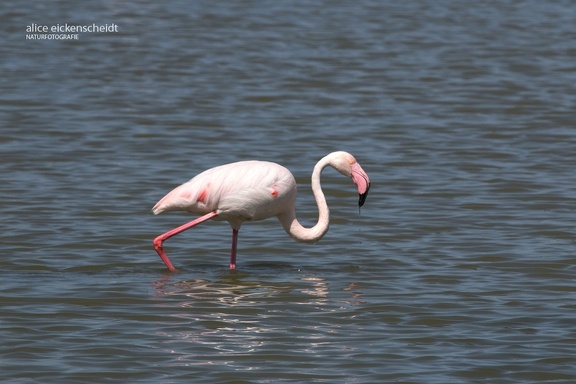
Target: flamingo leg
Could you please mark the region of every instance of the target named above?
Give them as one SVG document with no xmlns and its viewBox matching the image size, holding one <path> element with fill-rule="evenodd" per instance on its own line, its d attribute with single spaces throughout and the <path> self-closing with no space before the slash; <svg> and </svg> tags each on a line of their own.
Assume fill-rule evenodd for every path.
<svg viewBox="0 0 576 384">
<path fill-rule="evenodd" d="M 213 211 L 182 225 L 156 237 L 153 242 L 154 248 L 169 270 L 173 272 L 176 270 L 170 261 L 163 249 L 163 242 L 168 239 L 209 219 L 217 215 L 216 211 Z"/>
<path fill-rule="evenodd" d="M 236 268 L 236 256 L 237 246 L 238 234 L 239 230 L 235 229 L 233 229 L 232 244 L 231 251 L 230 268 L 231 270 Z"/>
</svg>

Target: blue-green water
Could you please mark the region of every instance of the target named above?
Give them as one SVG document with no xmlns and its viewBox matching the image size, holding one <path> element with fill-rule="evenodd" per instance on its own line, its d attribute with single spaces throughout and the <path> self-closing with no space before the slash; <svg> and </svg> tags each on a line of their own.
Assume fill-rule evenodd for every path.
<svg viewBox="0 0 576 384">
<path fill-rule="evenodd" d="M 476 5 L 455 1 L 357 2 L 123 2 L 110 0 L 90 3 L 4 1 L 0 7 L 2 25 L 0 117 L 1 244 L 0 273 L 0 380 L 9 383 L 312 383 L 576 383 L 576 329 L 575 160 L 576 9 L 570 1 L 502 1 Z M 226 223 L 208 222 L 166 242 L 166 251 L 180 272 L 170 275 L 152 248 L 152 238 L 192 218 L 184 212 L 153 216 L 149 208 L 174 186 L 215 165 L 246 159 L 272 160 L 291 169 L 299 184 L 297 211 L 304 225 L 314 224 L 317 210 L 307 183 L 315 161 L 334 150 L 351 151 L 371 177 L 372 189 L 359 215 L 355 187 L 333 170 L 323 172 L 323 185 L 333 215 L 328 235 L 315 245 L 296 243 L 287 236 L 275 219 L 247 224 L 240 231 L 238 270 L 228 271 L 231 230 Z M 32 24 L 117 24 L 118 33 L 80 33 L 77 41 L 26 40 L 26 26 Z"/>
</svg>

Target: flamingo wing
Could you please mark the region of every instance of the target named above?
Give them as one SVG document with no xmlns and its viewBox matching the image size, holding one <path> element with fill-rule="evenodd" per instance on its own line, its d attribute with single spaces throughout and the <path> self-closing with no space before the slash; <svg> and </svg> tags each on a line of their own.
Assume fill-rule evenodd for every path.
<svg viewBox="0 0 576 384">
<path fill-rule="evenodd" d="M 185 210 L 196 213 L 203 214 L 213 211 L 217 211 L 220 218 L 231 221 L 258 220 L 276 215 L 282 211 L 284 205 L 295 198 L 296 184 L 292 174 L 285 168 L 275 163 L 260 161 L 242 161 L 220 166 L 204 171 L 187 182 L 177 187 L 160 200 L 153 208 L 154 214 L 174 210 Z"/>
</svg>

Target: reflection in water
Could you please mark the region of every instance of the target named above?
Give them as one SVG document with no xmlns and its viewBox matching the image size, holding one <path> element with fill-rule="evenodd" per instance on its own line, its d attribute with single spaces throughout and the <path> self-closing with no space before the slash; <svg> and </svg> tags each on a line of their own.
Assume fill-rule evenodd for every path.
<svg viewBox="0 0 576 384">
<path fill-rule="evenodd" d="M 284 296 L 291 292 L 296 296 L 288 298 L 289 303 L 306 304 L 324 304 L 329 293 L 329 288 L 325 278 L 313 276 L 300 277 L 297 282 L 279 282 L 250 280 L 245 276 L 235 273 L 221 280 L 212 281 L 205 279 L 196 279 L 173 282 L 175 275 L 171 274 L 164 275 L 161 279 L 154 282 L 153 286 L 158 297 L 169 296 L 184 296 L 197 300 L 215 300 L 224 304 L 240 306 L 254 304 L 260 300 L 273 297 Z M 351 283 L 349 287 L 342 290 L 349 290 L 357 283 Z"/>
<path fill-rule="evenodd" d="M 325 325 L 325 313 L 343 312 L 360 303 L 357 283 L 351 283 L 341 290 L 332 290 L 324 277 L 312 276 L 299 276 L 292 280 L 276 281 L 252 278 L 249 274 L 234 273 L 220 278 L 173 281 L 178 275 L 167 275 L 153 284 L 156 294 L 164 311 L 170 306 L 172 312 L 168 316 L 179 319 L 176 326 L 163 326 L 162 332 L 158 333 L 170 346 L 167 351 L 178 356 L 170 365 L 207 365 L 214 364 L 234 366 L 236 359 L 255 353 L 263 353 L 270 358 L 286 355 L 285 342 L 293 346 L 290 353 L 318 355 L 331 351 L 348 351 L 354 348 L 334 341 L 335 334 L 341 336 L 338 325 Z M 188 343 L 194 343 L 195 355 L 189 353 Z M 199 354 L 198 345 L 205 347 L 204 353 Z M 293 321 L 296 315 L 298 322 Z M 182 319 L 188 320 L 183 324 Z"/>
<path fill-rule="evenodd" d="M 328 294 L 328 286 L 324 278 L 314 277 L 305 277 L 301 280 L 311 282 L 311 288 L 304 289 L 300 292 L 313 296 L 316 296 L 319 300 L 316 301 L 315 304 L 320 304 L 325 299 Z"/>
</svg>

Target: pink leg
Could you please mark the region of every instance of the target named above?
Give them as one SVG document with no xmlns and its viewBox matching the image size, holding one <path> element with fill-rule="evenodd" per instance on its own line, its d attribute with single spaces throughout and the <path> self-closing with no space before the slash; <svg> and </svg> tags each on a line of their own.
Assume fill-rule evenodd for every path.
<svg viewBox="0 0 576 384">
<path fill-rule="evenodd" d="M 238 234 L 239 230 L 235 229 L 233 229 L 233 234 L 231 251 L 230 268 L 231 269 L 235 269 L 236 267 L 236 254 L 237 246 Z"/>
<path fill-rule="evenodd" d="M 174 272 L 176 270 L 168 258 L 163 249 L 163 242 L 168 239 L 178 234 L 203 222 L 217 215 L 216 211 L 213 211 L 187 223 L 169 231 L 155 238 L 153 242 L 155 250 L 164 262 L 170 271 Z"/>
</svg>

